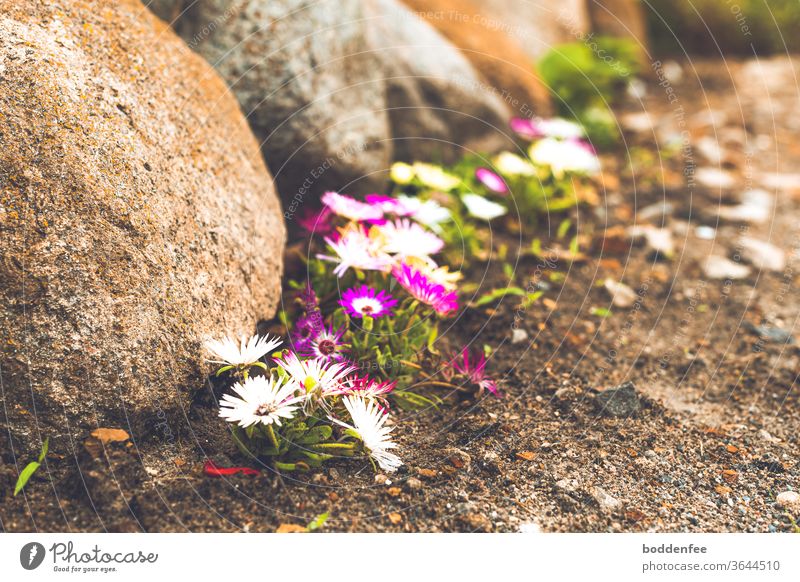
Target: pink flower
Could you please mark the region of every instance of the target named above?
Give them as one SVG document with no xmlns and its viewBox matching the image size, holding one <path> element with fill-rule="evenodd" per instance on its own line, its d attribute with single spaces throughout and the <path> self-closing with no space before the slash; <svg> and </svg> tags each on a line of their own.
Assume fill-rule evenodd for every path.
<svg viewBox="0 0 800 582">
<path fill-rule="evenodd" d="M 297 220 L 298 225 L 309 234 L 317 234 L 323 236 L 332 232 L 334 227 L 330 220 L 332 213 L 329 207 L 323 207 L 317 210 L 307 208 L 305 209 L 302 217 Z"/>
<path fill-rule="evenodd" d="M 383 211 L 380 207 L 362 202 L 348 196 L 342 195 L 335 192 L 325 192 L 321 199 L 323 203 L 332 211 L 336 214 L 354 221 L 379 221 L 383 219 Z"/>
<path fill-rule="evenodd" d="M 411 208 L 401 200 L 389 196 L 377 194 L 370 194 L 365 197 L 367 203 L 379 208 L 385 213 L 394 214 L 398 216 L 408 216 L 414 213 L 415 209 Z"/>
<path fill-rule="evenodd" d="M 379 381 L 371 378 L 365 374 L 361 376 L 357 375 L 350 376 L 341 385 L 341 393 L 345 395 L 350 395 L 379 400 L 384 408 L 388 408 L 386 396 L 394 390 L 396 386 L 396 381 Z"/>
<path fill-rule="evenodd" d="M 485 368 L 487 361 L 485 355 L 480 351 L 474 353 L 471 360 L 469 352 L 466 347 L 450 361 L 450 365 L 460 374 L 466 377 L 469 381 L 478 386 L 480 391 L 487 391 L 498 397 L 500 396 L 498 387 L 495 381 L 486 376 Z"/>
<path fill-rule="evenodd" d="M 456 292 L 447 290 L 443 285 L 433 282 L 419 271 L 404 263 L 393 268 L 392 274 L 401 286 L 413 297 L 423 303 L 432 307 L 438 314 L 443 315 L 458 309 L 458 300 Z"/>
<path fill-rule="evenodd" d="M 347 345 L 342 341 L 342 337 L 345 331 L 344 327 L 334 330 L 331 323 L 327 327 L 323 326 L 319 327 L 308 339 L 302 348 L 298 348 L 298 354 L 302 356 L 316 358 L 325 361 L 334 361 L 339 362 L 344 360 L 344 353 Z"/>
<path fill-rule="evenodd" d="M 574 139 L 584 137 L 585 133 L 581 125 L 569 120 L 561 118 L 557 118 L 545 119 L 541 118 L 533 119 L 513 118 L 510 123 L 511 129 L 521 136 L 530 139 L 534 139 L 544 137 L 550 137 L 560 139 Z"/>
<path fill-rule="evenodd" d="M 365 285 L 358 288 L 348 289 L 342 294 L 342 298 L 339 303 L 351 317 L 360 318 L 367 316 L 375 318 L 387 315 L 392 315 L 391 309 L 397 304 L 397 300 L 383 290 L 377 292 L 373 289 Z"/>
<path fill-rule="evenodd" d="M 360 226 L 353 226 L 343 230 L 337 240 L 331 237 L 326 237 L 325 241 L 337 256 L 318 254 L 316 258 L 339 263 L 333 272 L 339 277 L 343 277 L 349 268 L 365 270 L 375 270 L 389 272 L 393 259 L 385 252 L 378 237 L 373 237 Z"/>
<path fill-rule="evenodd" d="M 475 174 L 477 179 L 490 190 L 496 193 L 505 194 L 509 192 L 509 189 L 504 180 L 497 174 L 486 168 L 477 168 Z"/>
</svg>

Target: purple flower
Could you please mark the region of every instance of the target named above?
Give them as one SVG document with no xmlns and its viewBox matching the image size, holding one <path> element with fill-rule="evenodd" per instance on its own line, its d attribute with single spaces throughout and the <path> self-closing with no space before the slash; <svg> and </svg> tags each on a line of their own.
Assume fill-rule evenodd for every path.
<svg viewBox="0 0 800 582">
<path fill-rule="evenodd" d="M 347 289 L 342 295 L 342 299 L 339 302 L 351 317 L 360 318 L 367 316 L 375 318 L 387 315 L 392 315 L 391 309 L 397 304 L 397 300 L 383 290 L 377 291 L 365 285 L 358 288 Z"/>
<path fill-rule="evenodd" d="M 379 208 L 385 213 L 394 214 L 398 216 L 407 216 L 414 213 L 414 209 L 409 207 L 410 206 L 403 201 L 389 196 L 378 194 L 368 194 L 365 198 L 367 203 Z"/>
<path fill-rule="evenodd" d="M 495 381 L 486 375 L 485 367 L 487 362 L 485 355 L 479 351 L 475 352 L 471 357 L 466 347 L 450 361 L 450 365 L 460 374 L 464 376 L 472 383 L 478 386 L 480 391 L 487 391 L 497 397 L 500 396 L 498 387 Z"/>
<path fill-rule="evenodd" d="M 384 213 L 380 207 L 362 202 L 348 196 L 329 191 L 324 193 L 321 199 L 324 205 L 328 207 L 334 213 L 354 221 L 382 220 Z"/>
<path fill-rule="evenodd" d="M 328 327 L 323 326 L 317 330 L 315 334 L 309 338 L 302 349 L 298 349 L 298 354 L 302 356 L 315 358 L 327 362 L 339 362 L 344 360 L 344 354 L 347 350 L 347 345 L 342 341 L 342 337 L 345 331 L 344 327 L 334 330 L 331 323 Z"/>
<path fill-rule="evenodd" d="M 324 326 L 320 311 L 312 311 L 312 312 L 297 319 L 292 335 L 293 345 L 296 350 L 301 351 L 306 351 L 309 347 L 310 343 Z"/>
<path fill-rule="evenodd" d="M 481 167 L 481 168 L 476 169 L 475 174 L 477 179 L 490 190 L 496 193 L 505 194 L 509 193 L 509 188 L 503 179 L 497 174 L 486 168 Z"/>
<path fill-rule="evenodd" d="M 443 315 L 458 309 L 458 300 L 456 291 L 450 291 L 442 285 L 432 281 L 421 272 L 404 263 L 393 268 L 392 273 L 395 278 L 402 287 L 417 300 L 432 307 L 438 314 Z"/>
</svg>

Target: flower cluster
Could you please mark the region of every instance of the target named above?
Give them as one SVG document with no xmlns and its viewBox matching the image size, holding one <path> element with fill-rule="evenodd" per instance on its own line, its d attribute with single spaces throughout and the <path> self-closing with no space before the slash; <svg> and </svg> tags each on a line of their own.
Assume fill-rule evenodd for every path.
<svg viewBox="0 0 800 582">
<path fill-rule="evenodd" d="M 389 415 L 387 397 L 395 388 L 395 382 L 379 381 L 359 373 L 357 368 L 348 361 L 337 362 L 329 357 L 305 357 L 287 349 L 271 358 L 271 366 L 264 365 L 265 375 L 245 376 L 231 386 L 232 392 L 224 395 L 220 402 L 219 416 L 232 424 L 236 442 L 247 455 L 273 457 L 276 467 L 286 470 L 306 469 L 336 456 L 352 457 L 362 452 L 384 471 L 395 471 L 403 462 L 392 450 L 398 446 L 391 439 L 392 427 L 387 426 Z M 277 347 L 282 343 L 274 338 L 254 336 L 237 350 L 233 341 L 228 339 L 207 343 L 208 349 L 225 364 L 224 369 L 236 365 L 255 365 L 251 358 L 264 350 L 255 350 L 254 346 Z"/>
</svg>

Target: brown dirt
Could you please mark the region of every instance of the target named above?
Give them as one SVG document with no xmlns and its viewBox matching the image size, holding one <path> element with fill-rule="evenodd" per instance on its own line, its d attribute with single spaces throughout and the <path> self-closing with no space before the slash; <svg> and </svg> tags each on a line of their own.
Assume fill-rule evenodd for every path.
<svg viewBox="0 0 800 582">
<path fill-rule="evenodd" d="M 206 478 L 201 469 L 206 456 L 226 465 L 241 463 L 216 416 L 208 387 L 199 395 L 183 429 L 164 427 L 150 441 L 101 444 L 82 435 L 71 443 L 58 443 L 23 495 L 10 497 L 16 473 L 14 455 L 25 461 L 35 453 L 9 449 L 9 432 L 0 430 L 0 520 L 4 530 L 275 531 L 281 523 L 305 524 L 324 511 L 332 512 L 325 529 L 341 531 L 519 531 L 795 531 L 795 518 L 773 502 L 780 491 L 800 488 L 797 346 L 759 341 L 747 326 L 768 319 L 773 326 L 794 331 L 798 310 L 795 276 L 798 200 L 783 190 L 771 221 L 748 228 L 748 235 L 771 240 L 788 251 L 788 269 L 782 272 L 756 272 L 741 281 L 718 281 L 705 278 L 700 267 L 710 252 L 731 255 L 743 225 L 717 223 L 714 214 L 721 200 L 736 199 L 750 179 L 761 180 L 762 172 L 787 170 L 800 161 L 791 123 L 771 126 L 768 111 L 792 110 L 793 94 L 779 81 L 768 102 L 740 63 L 693 63 L 704 85 L 689 79 L 674 86 L 693 135 L 743 136 L 748 144 L 761 143 L 758 156 L 737 156 L 733 148 L 726 166 L 737 178 L 737 188 L 722 192 L 683 185 L 681 156 L 660 158 L 647 132 L 626 135 L 627 152 L 638 161 L 635 172 L 625 168 L 625 150 L 605 158 L 609 191 L 599 210 L 581 210 L 573 219 L 586 241 L 588 260 L 541 269 L 537 258 L 526 257 L 516 265 L 518 283 L 525 285 L 538 271 L 563 273 L 563 281 L 549 280 L 545 298 L 519 314 L 532 343 L 509 343 L 516 304 L 509 300 L 491 309 L 466 310 L 448 333 L 454 343 L 465 338 L 494 347 L 490 370 L 502 383 L 504 399 L 451 400 L 446 407 L 399 416 L 397 433 L 406 465 L 396 475 L 376 477 L 366 464 L 344 462 L 310 474 L 278 476 L 267 468 L 258 477 Z M 632 223 L 645 207 L 667 199 L 675 207 L 664 223 L 673 231 L 678 250 L 672 260 L 654 259 L 646 248 L 610 238 L 601 252 L 595 232 Z M 598 408 L 597 391 L 632 380 L 642 405 L 636 416 L 611 417 Z M 637 308 L 615 309 L 609 318 L 592 315 L 592 307 L 609 307 L 609 296 L 597 283 L 608 277 L 620 279 L 642 295 Z M 674 107 L 654 84 L 645 105 L 654 119 L 680 131 Z M 474 274 L 491 289 L 503 275 L 496 260 Z M 541 217 L 535 232 L 548 245 L 561 217 Z M 695 237 L 697 225 L 717 227 L 716 241 Z M 707 126 L 708 109 L 728 116 L 717 128 Z M 791 74 L 788 63 L 777 63 L 782 75 Z M 694 151 L 694 163 L 706 165 Z"/>
</svg>

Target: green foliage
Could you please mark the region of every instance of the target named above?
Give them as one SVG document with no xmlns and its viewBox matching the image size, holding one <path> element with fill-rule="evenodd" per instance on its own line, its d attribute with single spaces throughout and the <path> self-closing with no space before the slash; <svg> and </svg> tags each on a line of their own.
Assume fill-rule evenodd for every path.
<svg viewBox="0 0 800 582">
<path fill-rule="evenodd" d="M 319 515 L 307 525 L 307 531 L 312 532 L 322 528 L 329 517 L 329 512 L 326 512 Z"/>
<path fill-rule="evenodd" d="M 800 50 L 800 37 L 795 33 L 800 27 L 800 3 L 796 0 L 738 0 L 734 3 L 717 0 L 652 0 L 645 6 L 652 47 L 657 54 L 672 54 L 682 56 L 686 53 L 708 56 L 723 54 L 733 54 L 751 56 L 755 53 L 762 54 L 793 52 Z"/>
<path fill-rule="evenodd" d="M 544 80 L 555 93 L 559 101 L 558 106 L 563 115 L 581 119 L 581 114 L 592 108 L 607 109 L 609 104 L 616 103 L 621 92 L 638 72 L 638 56 L 636 46 L 631 40 L 607 37 L 588 38 L 583 41 L 554 46 L 538 63 L 538 70 Z"/>
<path fill-rule="evenodd" d="M 44 440 L 44 441 L 37 461 L 30 462 L 21 472 L 18 477 L 13 494 L 15 496 L 24 488 L 31 477 L 40 467 L 44 460 L 49 450 L 49 437 Z"/>
</svg>

